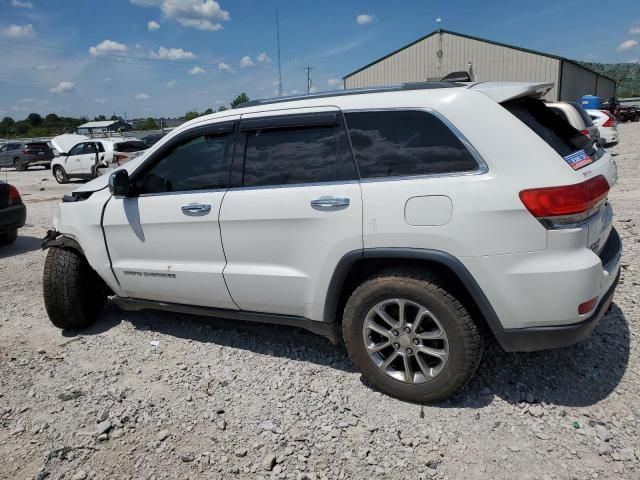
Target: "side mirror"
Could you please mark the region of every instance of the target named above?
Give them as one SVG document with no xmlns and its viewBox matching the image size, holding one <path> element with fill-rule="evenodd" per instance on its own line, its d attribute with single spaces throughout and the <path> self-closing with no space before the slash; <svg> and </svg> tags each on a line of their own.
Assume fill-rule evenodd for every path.
<svg viewBox="0 0 640 480">
<path fill-rule="evenodd" d="M 129 180 L 129 176 L 127 170 L 122 169 L 114 172 L 110 175 L 109 182 L 109 190 L 112 195 L 119 197 L 125 197 L 129 195 L 131 190 L 131 185 Z"/>
<path fill-rule="evenodd" d="M 67 152 L 61 152 L 60 151 L 59 156 L 66 157 L 69 155 Z"/>
</svg>

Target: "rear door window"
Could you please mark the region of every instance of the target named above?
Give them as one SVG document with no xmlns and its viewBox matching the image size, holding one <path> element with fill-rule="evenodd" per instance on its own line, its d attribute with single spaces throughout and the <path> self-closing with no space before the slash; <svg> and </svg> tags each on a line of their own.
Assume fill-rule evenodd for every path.
<svg viewBox="0 0 640 480">
<path fill-rule="evenodd" d="M 343 181 L 357 179 L 356 169 L 348 149 L 348 143 L 341 125 L 311 125 L 302 127 L 288 128 L 270 128 L 247 131 L 242 185 L 247 187 L 286 185 Z"/>
<path fill-rule="evenodd" d="M 436 116 L 424 111 L 373 111 L 345 113 L 347 125 L 357 164 L 362 178 L 371 178 L 441 174 L 475 171 L 479 168 L 477 161 L 458 136 Z"/>
<path fill-rule="evenodd" d="M 119 142 L 114 145 L 114 150 L 118 152 L 126 153 L 130 153 L 139 151 L 144 150 L 148 148 L 144 142 L 140 141 L 127 141 L 123 142 Z"/>
<path fill-rule="evenodd" d="M 528 97 L 506 102 L 501 105 L 531 129 L 561 156 L 566 157 L 582 150 L 595 160 L 601 157 L 604 153 L 602 149 L 595 149 L 591 140 L 560 117 L 550 108 L 545 105 L 541 100 Z"/>
</svg>

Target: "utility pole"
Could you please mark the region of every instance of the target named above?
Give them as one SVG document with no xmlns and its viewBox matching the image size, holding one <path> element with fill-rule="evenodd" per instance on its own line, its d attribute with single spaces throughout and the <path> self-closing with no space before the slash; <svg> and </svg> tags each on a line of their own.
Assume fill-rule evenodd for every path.
<svg viewBox="0 0 640 480">
<path fill-rule="evenodd" d="M 278 96 L 282 98 L 283 92 L 281 64 L 280 36 L 279 25 L 279 16 L 277 8 L 276 10 L 276 22 L 277 44 L 278 68 Z"/>
<path fill-rule="evenodd" d="M 307 95 L 308 93 L 309 95 L 312 84 L 311 78 L 310 74 L 313 69 L 313 68 L 309 66 L 305 67 L 305 68 L 307 76 Z"/>
</svg>

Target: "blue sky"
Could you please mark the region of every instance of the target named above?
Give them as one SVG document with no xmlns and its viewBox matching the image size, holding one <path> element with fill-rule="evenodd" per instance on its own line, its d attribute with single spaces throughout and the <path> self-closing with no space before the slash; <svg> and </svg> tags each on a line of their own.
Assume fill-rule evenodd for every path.
<svg viewBox="0 0 640 480">
<path fill-rule="evenodd" d="M 178 116 L 191 109 L 204 110 L 228 103 L 238 93 L 244 91 L 251 97 L 270 97 L 277 93 L 275 10 L 280 10 L 283 82 L 284 93 L 293 94 L 307 90 L 304 67 L 311 66 L 314 89 L 325 90 L 340 88 L 342 76 L 434 30 L 436 18 L 441 17 L 446 29 L 581 60 L 604 62 L 627 62 L 640 60 L 640 2 L 636 0 L 540 0 L 533 2 L 484 0 L 432 1 L 348 1 L 186 0 L 0 0 L 0 116 L 23 118 L 31 112 L 71 115 L 126 114 L 128 118 L 152 116 Z"/>
</svg>

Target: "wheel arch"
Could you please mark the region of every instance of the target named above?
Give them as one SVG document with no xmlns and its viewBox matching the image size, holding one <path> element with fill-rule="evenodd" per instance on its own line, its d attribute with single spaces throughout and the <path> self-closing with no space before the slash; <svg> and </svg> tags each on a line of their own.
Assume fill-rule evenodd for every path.
<svg viewBox="0 0 640 480">
<path fill-rule="evenodd" d="M 86 256 L 82 248 L 78 242 L 74 239 L 68 236 L 60 234 L 59 232 L 50 230 L 47 235 L 43 241 L 42 245 L 42 249 L 44 250 L 55 247 L 60 248 L 65 248 L 73 250 L 84 257 Z"/>
<path fill-rule="evenodd" d="M 410 266 L 416 268 L 421 268 L 439 272 L 452 288 L 464 298 L 460 298 L 476 317 L 480 316 L 481 320 L 488 329 L 494 333 L 503 330 L 502 324 L 488 299 L 472 275 L 456 257 L 443 251 L 427 249 L 403 248 L 372 248 L 350 252 L 344 256 L 337 265 L 329 285 L 326 298 L 323 318 L 325 322 L 340 323 L 342 311 L 350 295 L 364 279 L 374 273 L 387 269 L 400 266 Z"/>
</svg>

